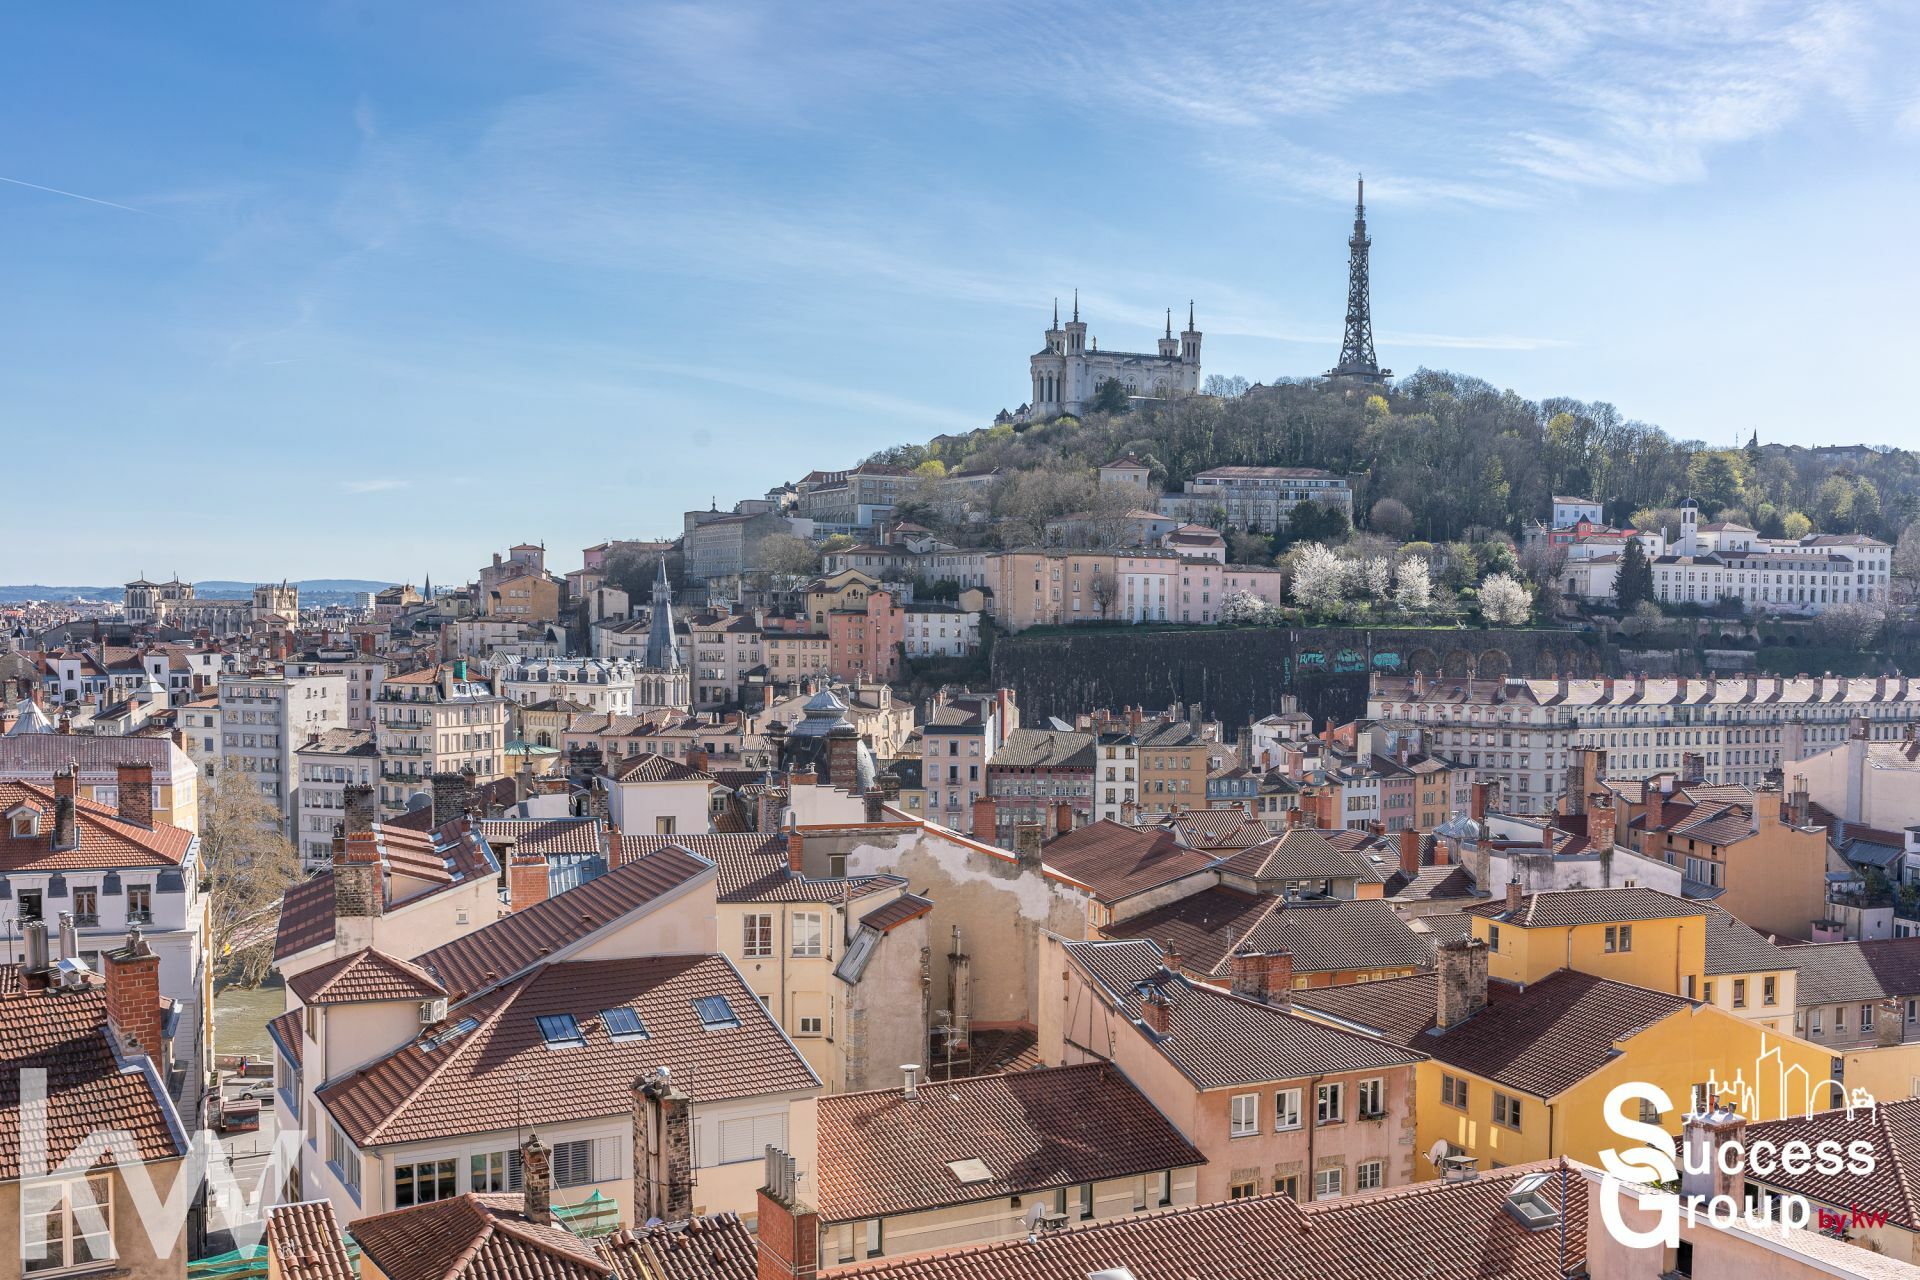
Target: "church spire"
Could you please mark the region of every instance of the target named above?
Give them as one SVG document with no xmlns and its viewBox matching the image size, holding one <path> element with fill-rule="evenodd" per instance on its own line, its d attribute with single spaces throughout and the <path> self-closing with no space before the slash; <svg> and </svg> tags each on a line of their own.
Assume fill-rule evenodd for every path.
<svg viewBox="0 0 1920 1280">
<path fill-rule="evenodd" d="M 1073 321 L 1077 323 L 1079 321 L 1078 294 L 1077 286 L 1073 291 L 1073 310 L 1072 315 Z"/>
<path fill-rule="evenodd" d="M 1166 313 L 1166 326 L 1165 335 L 1168 339 L 1172 337 L 1171 322 L 1171 310 L 1169 306 Z"/>
<path fill-rule="evenodd" d="M 682 665 L 675 635 L 672 608 L 672 591 L 668 577 L 664 553 L 659 557 L 657 573 L 653 586 L 645 664 L 648 668 L 663 671 L 677 670 Z"/>
<path fill-rule="evenodd" d="M 1190 298 L 1189 309 L 1189 320 L 1188 329 L 1190 332 L 1195 330 L 1195 323 L 1194 302 Z"/>
<path fill-rule="evenodd" d="M 1370 315 L 1369 235 L 1366 227 L 1364 204 L 1364 179 L 1362 175 L 1358 180 L 1353 229 L 1349 239 L 1349 290 L 1341 351 L 1337 366 L 1328 372 L 1328 377 L 1344 377 L 1372 383 L 1384 382 L 1392 371 L 1380 368 L 1376 357 Z"/>
<path fill-rule="evenodd" d="M 1059 313 L 1058 300 L 1056 295 L 1053 305 L 1053 328 L 1057 330 L 1059 327 Z"/>
</svg>

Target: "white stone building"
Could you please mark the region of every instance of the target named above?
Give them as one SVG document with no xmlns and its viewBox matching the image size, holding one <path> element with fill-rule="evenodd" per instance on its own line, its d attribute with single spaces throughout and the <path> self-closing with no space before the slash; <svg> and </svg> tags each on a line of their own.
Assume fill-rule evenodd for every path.
<svg viewBox="0 0 1920 1280">
<path fill-rule="evenodd" d="M 568 699 L 593 712 L 624 716 L 634 713 L 635 666 L 626 660 L 607 661 L 596 658 L 514 658 L 501 663 L 496 669 L 501 695 L 521 707 L 553 699 Z"/>
<path fill-rule="evenodd" d="M 232 762 L 255 781 L 262 795 L 272 800 L 280 810 L 288 833 L 294 833 L 298 806 L 298 775 L 294 751 L 314 734 L 347 726 L 346 680 L 339 671 L 305 675 L 232 673 L 221 676 L 217 691 L 220 732 L 219 758 L 223 765 Z"/>
<path fill-rule="evenodd" d="M 1892 550 L 1888 544 L 1862 535 L 1813 534 L 1798 540 L 1761 538 L 1753 528 L 1723 521 L 1700 526 L 1697 507 L 1690 500 L 1681 507 L 1681 534 L 1671 553 L 1653 560 L 1655 599 L 1663 604 L 1712 605 L 1723 599 L 1737 599 L 1747 611 L 1815 615 L 1837 604 L 1885 605 L 1888 599 Z"/>
<path fill-rule="evenodd" d="M 485 683 L 470 677 L 464 661 L 457 661 L 387 678 L 376 704 L 376 740 L 380 753 L 380 802 L 387 812 L 404 812 L 413 793 L 430 790 L 433 773 L 471 771 L 476 782 L 485 783 L 502 775 L 508 731 L 508 703 Z"/>
<path fill-rule="evenodd" d="M 379 751 L 372 732 L 365 729 L 333 729 L 317 735 L 295 750 L 298 774 L 299 811 L 295 843 L 308 873 L 331 866 L 333 828 L 345 822 L 345 790 L 348 785 L 377 786 L 380 767 Z"/>
<path fill-rule="evenodd" d="M 1302 502 L 1319 502 L 1339 507 L 1352 520 L 1354 495 L 1347 478 L 1321 469 L 1300 467 L 1222 466 L 1199 472 L 1185 483 L 1183 493 L 1162 495 L 1157 502 L 1161 513 L 1188 523 L 1270 533 L 1285 527 L 1292 510 Z"/>
<path fill-rule="evenodd" d="M 1130 396 L 1161 398 L 1199 390 L 1201 334 L 1195 327 L 1191 307 L 1188 328 L 1175 339 L 1169 311 L 1165 335 L 1158 342 L 1155 354 L 1101 350 L 1080 318 L 1076 292 L 1072 318 L 1062 326 L 1056 305 L 1053 325 L 1045 333 L 1043 350 L 1030 357 L 1031 397 L 1027 417 L 1041 420 L 1064 414 L 1082 414 L 1090 408 L 1101 384 L 1110 379 L 1118 380 Z"/>
<path fill-rule="evenodd" d="M 913 603 L 904 607 L 903 642 L 905 655 L 910 658 L 962 657 L 974 652 L 979 646 L 980 612 L 942 603 Z"/>
</svg>

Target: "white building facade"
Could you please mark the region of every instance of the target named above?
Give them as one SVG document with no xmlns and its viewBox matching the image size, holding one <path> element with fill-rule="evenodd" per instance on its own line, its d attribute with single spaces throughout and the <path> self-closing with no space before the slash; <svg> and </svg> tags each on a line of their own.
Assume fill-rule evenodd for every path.
<svg viewBox="0 0 1920 1280">
<path fill-rule="evenodd" d="M 1056 307 L 1053 325 L 1045 333 L 1043 350 L 1030 357 L 1030 418 L 1044 419 L 1066 414 L 1083 414 L 1091 407 L 1101 384 L 1110 379 L 1118 381 L 1130 396 L 1161 398 L 1199 391 L 1201 335 L 1194 324 L 1191 306 L 1188 327 L 1175 339 L 1169 309 L 1166 330 L 1153 354 L 1116 351 L 1101 352 L 1080 318 L 1076 294 L 1072 318 L 1062 326 Z"/>
</svg>

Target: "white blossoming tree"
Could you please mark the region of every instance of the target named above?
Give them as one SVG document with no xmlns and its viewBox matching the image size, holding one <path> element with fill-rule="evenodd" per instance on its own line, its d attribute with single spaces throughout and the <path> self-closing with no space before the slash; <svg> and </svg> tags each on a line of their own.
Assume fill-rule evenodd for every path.
<svg viewBox="0 0 1920 1280">
<path fill-rule="evenodd" d="M 1324 611 L 1340 604 L 1346 598 L 1349 576 L 1349 565 L 1323 544 L 1309 543 L 1302 548 L 1295 561 L 1292 594 L 1297 603 L 1308 609 Z"/>
<path fill-rule="evenodd" d="M 1227 623 L 1264 623 L 1270 619 L 1272 611 L 1268 604 L 1250 591 L 1238 590 L 1229 594 L 1222 603 L 1221 620 Z"/>
<path fill-rule="evenodd" d="M 1491 624 L 1501 626 L 1523 626 L 1530 622 L 1532 615 L 1532 597 L 1524 583 L 1512 574 L 1496 573 L 1485 578 L 1479 588 L 1479 602 L 1482 615 Z"/>
<path fill-rule="evenodd" d="M 1410 612 L 1424 611 L 1432 606 L 1433 592 L 1429 565 L 1424 559 L 1410 557 L 1401 561 L 1397 567 L 1394 600 L 1401 609 Z"/>
<path fill-rule="evenodd" d="M 1384 556 L 1369 557 L 1358 565 L 1359 577 L 1369 598 L 1383 601 L 1390 598 L 1392 590 L 1392 561 Z"/>
</svg>

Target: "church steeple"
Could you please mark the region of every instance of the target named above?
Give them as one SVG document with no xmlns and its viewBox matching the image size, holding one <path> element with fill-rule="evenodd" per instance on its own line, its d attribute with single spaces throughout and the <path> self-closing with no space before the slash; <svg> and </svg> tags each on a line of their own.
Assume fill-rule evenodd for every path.
<svg viewBox="0 0 1920 1280">
<path fill-rule="evenodd" d="M 672 606 L 672 589 L 668 578 L 664 554 L 659 559 L 657 572 L 652 591 L 652 598 L 645 664 L 648 668 L 663 671 L 678 670 L 682 665 L 674 630 Z"/>
</svg>

